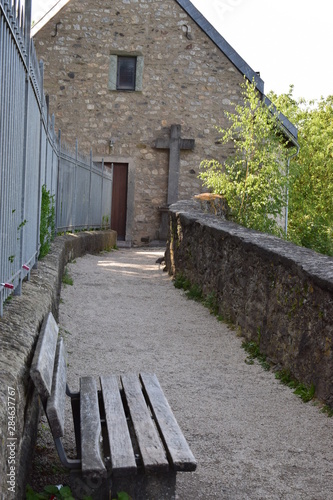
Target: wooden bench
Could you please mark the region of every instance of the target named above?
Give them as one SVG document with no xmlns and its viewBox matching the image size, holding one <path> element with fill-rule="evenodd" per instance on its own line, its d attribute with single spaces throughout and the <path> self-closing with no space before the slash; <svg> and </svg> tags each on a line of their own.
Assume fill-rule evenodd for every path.
<svg viewBox="0 0 333 500">
<path fill-rule="evenodd" d="M 139 375 L 127 374 L 118 378 L 114 375 L 100 375 L 100 390 L 92 376 L 80 377 L 80 392 L 71 393 L 66 380 L 66 355 L 63 339 L 58 337 L 58 326 L 50 312 L 43 323 L 31 367 L 30 373 L 43 405 L 60 459 L 63 465 L 70 469 L 71 487 L 75 498 L 79 499 L 87 495 L 99 500 L 110 498 L 110 491 L 115 498 L 117 492 L 125 491 L 132 496 L 133 500 L 157 500 L 175 498 L 176 471 L 195 471 L 196 461 L 181 431 L 159 384 L 156 375 L 144 373 Z M 68 458 L 63 446 L 62 439 L 65 433 L 65 417 L 66 395 L 70 398 L 76 446 L 76 458 Z"/>
</svg>

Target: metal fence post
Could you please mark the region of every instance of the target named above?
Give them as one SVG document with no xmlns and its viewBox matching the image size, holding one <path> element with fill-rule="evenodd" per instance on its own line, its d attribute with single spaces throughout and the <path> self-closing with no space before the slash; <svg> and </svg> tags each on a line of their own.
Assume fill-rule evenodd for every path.
<svg viewBox="0 0 333 500">
<path fill-rule="evenodd" d="M 55 235 L 57 234 L 59 221 L 59 208 L 60 198 L 59 194 L 60 178 L 60 170 L 61 164 L 60 166 L 61 158 L 61 129 L 59 129 L 58 134 L 58 169 L 57 182 L 56 193 L 55 212 L 56 210 L 55 217 Z"/>
<path fill-rule="evenodd" d="M 111 200 L 110 219 L 110 230 L 112 227 L 112 208 L 113 190 L 113 179 L 114 165 L 112 161 L 111 166 Z"/>
<path fill-rule="evenodd" d="M 22 289 L 22 268 L 24 264 L 23 259 L 24 242 L 26 229 L 25 226 L 26 221 L 25 216 L 26 192 L 26 181 L 27 159 L 28 137 L 27 139 L 28 131 L 28 120 L 29 98 L 30 74 L 30 47 L 31 43 L 30 36 L 31 14 L 31 0 L 27 0 L 25 8 L 25 38 L 26 60 L 26 64 L 27 70 L 26 75 L 25 86 L 24 119 L 24 143 L 23 148 L 22 171 L 22 190 L 21 213 L 21 222 L 18 228 L 19 229 L 20 237 L 19 259 L 20 267 L 18 277 L 18 284 L 14 292 L 15 295 L 21 295 Z"/>
<path fill-rule="evenodd" d="M 92 182 L 92 149 L 90 149 L 90 171 L 89 190 L 89 202 L 88 219 L 90 228 L 92 227 L 92 223 L 91 204 L 91 200 Z"/>
<path fill-rule="evenodd" d="M 53 159 L 54 161 L 54 156 L 55 154 L 58 160 L 59 156 L 59 151 L 57 151 L 55 147 L 52 147 L 51 151 L 52 157 L 51 166 L 51 170 L 50 174 L 51 176 L 50 191 L 53 195 L 54 189 L 53 183 L 54 171 L 54 164 Z M 55 139 L 55 118 L 54 114 L 52 114 L 51 119 L 51 130 L 52 140 L 54 143 Z"/>
<path fill-rule="evenodd" d="M 103 230 L 103 197 L 104 173 L 104 157 L 102 160 L 102 172 L 101 189 L 101 198 L 100 215 L 100 219 L 102 228 Z"/>
<path fill-rule="evenodd" d="M 30 56 L 30 44 L 31 42 L 30 38 L 31 28 L 31 12 L 32 0 L 25 0 L 25 11 L 24 16 L 25 14 L 24 24 L 25 44 L 26 49 L 27 53 L 27 59 L 28 59 L 27 63 L 29 64 L 29 60 Z"/>
<path fill-rule="evenodd" d="M 78 139 L 76 139 L 75 146 L 75 155 L 74 172 L 73 193 L 72 217 L 72 232 L 75 232 L 76 220 L 76 206 L 77 186 L 77 173 L 78 153 Z"/>
<path fill-rule="evenodd" d="M 38 206 L 37 223 L 36 246 L 36 256 L 35 263 L 33 267 L 37 268 L 38 264 L 38 260 L 40 245 L 40 235 L 41 215 L 42 181 L 42 149 L 43 127 L 43 110 L 44 106 L 43 95 L 41 97 L 40 124 L 40 131 L 39 154 L 39 162 L 38 185 Z M 40 61 L 39 65 L 41 77 L 41 85 L 43 90 L 44 78 L 44 68 L 43 61 Z"/>
</svg>

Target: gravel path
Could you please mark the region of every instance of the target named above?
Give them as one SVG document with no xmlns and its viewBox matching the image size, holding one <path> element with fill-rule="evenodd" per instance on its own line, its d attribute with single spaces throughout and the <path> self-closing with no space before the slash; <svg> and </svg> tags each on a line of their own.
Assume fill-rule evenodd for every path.
<svg viewBox="0 0 333 500">
<path fill-rule="evenodd" d="M 311 403 L 305 404 L 289 389 L 278 382 L 272 372 L 265 372 L 259 364 L 249 365 L 245 363 L 246 353 L 241 347 L 242 340 L 227 326 L 219 322 L 200 304 L 187 299 L 182 291 L 175 289 L 170 278 L 155 261 L 164 253 L 160 249 L 122 249 L 97 256 L 88 255 L 67 266 L 75 284 L 63 287 L 60 308 L 60 325 L 69 355 L 69 381 L 72 389 L 78 389 L 78 377 L 85 374 L 98 375 L 111 372 L 118 374 L 126 372 L 152 371 L 156 373 L 172 408 L 198 462 L 197 472 L 177 474 L 177 495 L 180 500 L 209 499 L 298 499 L 329 500 L 333 498 L 333 449 L 332 442 L 333 420 L 324 415 Z"/>
</svg>

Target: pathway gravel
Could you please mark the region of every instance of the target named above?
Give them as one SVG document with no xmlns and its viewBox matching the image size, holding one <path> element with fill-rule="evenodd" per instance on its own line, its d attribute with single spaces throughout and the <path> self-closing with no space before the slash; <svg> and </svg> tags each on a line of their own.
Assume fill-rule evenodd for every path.
<svg viewBox="0 0 333 500">
<path fill-rule="evenodd" d="M 69 380 L 72 389 L 78 389 L 77 382 L 80 375 L 148 371 L 156 373 L 172 408 L 198 462 L 197 472 L 179 474 L 177 481 L 177 496 L 180 500 L 215 499 L 239 500 L 252 499 L 329 500 L 333 498 L 333 449 L 332 442 L 333 420 L 321 413 L 313 403 L 304 404 L 291 390 L 276 380 L 273 372 L 267 372 L 258 364 L 249 365 L 245 363 L 246 353 L 241 347 L 242 341 L 232 329 L 220 322 L 201 304 L 188 299 L 182 291 L 175 288 L 170 278 L 155 261 L 163 254 L 163 249 L 119 249 L 95 256 L 87 255 L 67 267 L 74 282 L 73 286 L 62 286 L 60 311 L 60 325 L 69 355 Z"/>
</svg>

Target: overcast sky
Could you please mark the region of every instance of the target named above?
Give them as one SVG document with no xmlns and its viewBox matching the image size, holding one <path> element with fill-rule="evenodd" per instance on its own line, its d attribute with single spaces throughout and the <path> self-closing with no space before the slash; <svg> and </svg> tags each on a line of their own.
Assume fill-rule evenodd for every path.
<svg viewBox="0 0 333 500">
<path fill-rule="evenodd" d="M 278 94 L 289 91 L 289 84 L 294 84 L 294 97 L 304 97 L 308 100 L 333 95 L 333 65 L 332 61 L 333 43 L 333 0 L 191 0 L 192 2 L 248 64 L 256 71 L 260 71 L 261 77 L 265 83 L 265 93 L 273 90 Z M 58 1 L 56 0 L 33 0 L 33 21 L 37 19 Z"/>
</svg>

